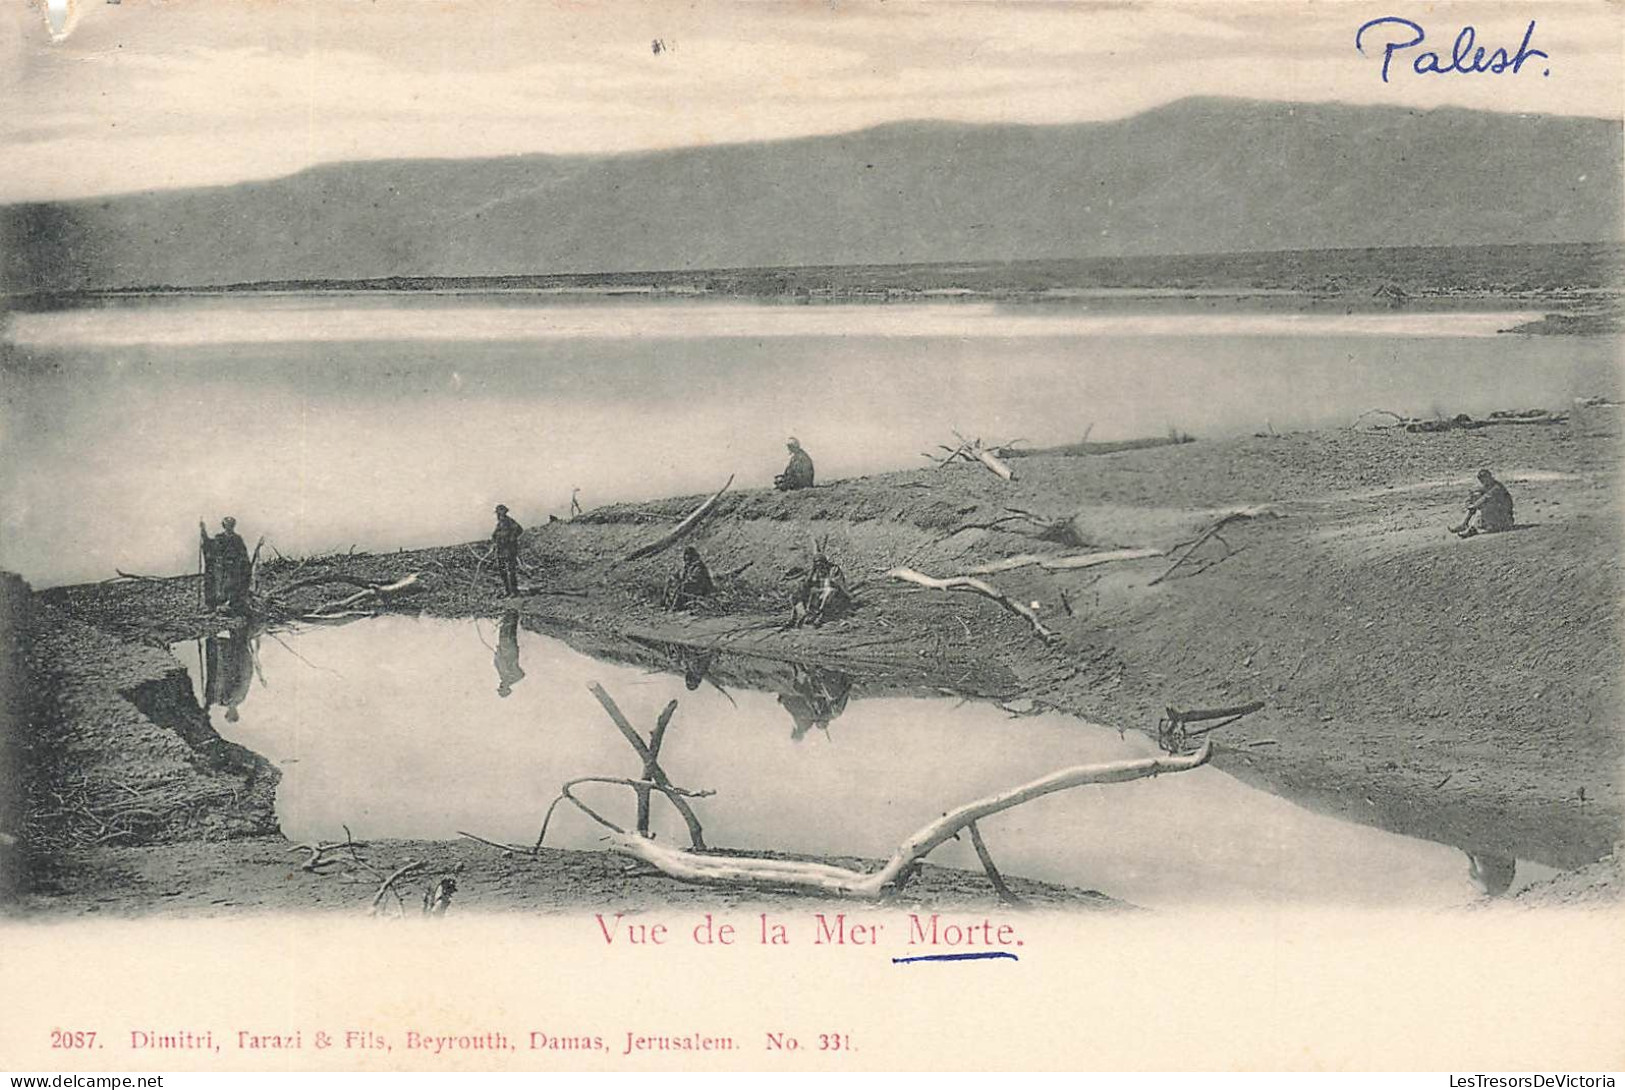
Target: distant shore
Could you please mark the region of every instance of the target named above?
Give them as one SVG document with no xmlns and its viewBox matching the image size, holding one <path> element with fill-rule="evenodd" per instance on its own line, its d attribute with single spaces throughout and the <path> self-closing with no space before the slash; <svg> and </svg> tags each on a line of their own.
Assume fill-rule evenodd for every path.
<svg viewBox="0 0 1625 1090">
<path fill-rule="evenodd" d="M 993 303 L 1011 307 L 1098 311 L 1108 313 L 1208 311 L 1350 314 L 1503 310 L 1535 311 L 1548 316 L 1506 331 L 1533 334 L 1591 334 L 1616 332 L 1625 306 L 1625 244 L 1552 244 L 1524 246 L 1422 247 L 1100 258 L 1065 261 L 970 262 L 864 266 L 816 266 L 463 276 L 406 275 L 344 279 L 273 280 L 227 284 L 114 286 L 12 295 L 8 305 L 22 311 L 67 309 L 135 299 L 295 296 L 493 296 L 573 303 L 627 301 L 745 301 L 789 305 Z"/>
</svg>

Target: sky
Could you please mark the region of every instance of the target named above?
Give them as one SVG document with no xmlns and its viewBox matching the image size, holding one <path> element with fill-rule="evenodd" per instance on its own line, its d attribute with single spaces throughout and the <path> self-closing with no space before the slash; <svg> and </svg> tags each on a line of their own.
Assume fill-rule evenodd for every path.
<svg viewBox="0 0 1625 1090">
<path fill-rule="evenodd" d="M 613 4 L 423 0 L 73 0 L 65 32 L 52 37 L 41 0 L 21 0 L 0 12 L 0 203 L 225 183 L 289 174 L 317 163 L 361 159 L 619 152 L 833 133 L 906 119 L 1041 123 L 1110 120 L 1191 95 L 1220 94 L 1278 100 L 1333 101 L 1618 117 L 1625 111 L 1625 12 L 1615 3 L 1455 4 L 1208 0 L 1201 4 L 887 3 L 810 2 Z M 1416 75 L 1404 59 L 1434 45 L 1446 53 L 1463 25 L 1474 25 L 1480 44 L 1515 50 L 1531 17 L 1537 22 L 1531 44 L 1551 55 L 1516 74 Z M 1365 57 L 1354 49 L 1355 30 L 1368 19 L 1398 15 L 1421 24 L 1428 38 L 1382 74 L 1380 36 Z"/>
</svg>

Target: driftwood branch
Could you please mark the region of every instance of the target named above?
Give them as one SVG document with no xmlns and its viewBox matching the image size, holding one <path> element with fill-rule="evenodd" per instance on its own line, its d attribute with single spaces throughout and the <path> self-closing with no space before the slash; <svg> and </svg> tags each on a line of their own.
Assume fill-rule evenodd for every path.
<svg viewBox="0 0 1625 1090">
<path fill-rule="evenodd" d="M 1080 554 L 1040 555 L 1032 554 L 1020 554 L 967 569 L 966 574 L 973 575 L 992 574 L 1036 565 L 1044 570 L 1068 570 L 1081 569 L 1107 563 L 1159 557 L 1166 555 L 1163 550 L 1151 548 L 1140 548 Z"/>
<path fill-rule="evenodd" d="M 1242 705 L 1210 709 L 1196 709 L 1183 711 L 1171 706 L 1165 707 L 1165 717 L 1158 721 L 1157 738 L 1159 746 L 1169 753 L 1180 753 L 1190 737 L 1203 735 L 1233 723 L 1264 708 L 1265 701 L 1255 701 Z M 1188 723 L 1211 722 L 1211 726 L 1192 731 L 1187 729 Z"/>
<path fill-rule="evenodd" d="M 730 475 L 727 481 L 718 491 L 687 516 L 670 532 L 658 540 L 636 549 L 623 559 L 630 561 L 657 554 L 684 537 L 697 527 L 713 510 L 726 490 L 731 486 L 734 476 Z"/>
<path fill-rule="evenodd" d="M 534 848 L 497 842 L 465 831 L 458 830 L 457 835 L 498 850 L 508 854 L 533 855 L 537 852 Z"/>
<path fill-rule="evenodd" d="M 884 574 L 888 577 L 901 580 L 931 589 L 947 591 L 964 591 L 981 595 L 999 603 L 1002 607 L 1027 621 L 1039 637 L 1047 642 L 1059 640 L 1058 634 L 1044 625 L 1035 612 L 1029 607 L 1012 599 L 981 579 L 969 576 L 953 576 L 945 578 L 935 578 L 906 567 L 892 568 Z"/>
<path fill-rule="evenodd" d="M 377 586 L 377 582 L 353 576 L 341 574 L 324 574 L 303 579 L 284 585 L 272 588 L 271 593 L 275 595 L 285 594 L 295 590 L 318 585 L 341 584 L 364 588 L 371 588 Z"/>
<path fill-rule="evenodd" d="M 954 435 L 960 441 L 957 447 L 939 446 L 946 454 L 941 457 L 929 454 L 923 455 L 933 460 L 941 468 L 958 459 L 979 464 L 1002 479 L 1014 482 L 1017 478 L 1015 472 L 995 452 L 1011 444 L 985 446 L 980 439 L 968 439 L 955 430 Z"/>
<path fill-rule="evenodd" d="M 598 817 L 600 824 L 611 830 L 608 840 L 613 851 L 649 864 L 667 876 L 688 883 L 764 889 L 786 889 L 873 900 L 892 895 L 902 888 L 929 853 L 975 822 L 1049 794 L 1079 786 L 1123 782 L 1196 768 L 1211 759 L 1210 745 L 1193 754 L 1070 767 L 992 796 L 958 807 L 910 835 L 878 872 L 865 873 L 823 863 L 704 854 L 670 848 L 643 837 L 627 834 Z"/>
<path fill-rule="evenodd" d="M 1397 425 L 1404 425 L 1413 419 L 1392 411 L 1379 408 L 1372 408 L 1365 411 L 1356 416 L 1349 426 L 1351 430 L 1356 428 L 1367 416 L 1380 415 L 1392 417 Z"/>
<path fill-rule="evenodd" d="M 1170 567 L 1147 585 L 1156 586 L 1165 580 L 1194 556 L 1198 549 L 1209 540 L 1217 536 L 1224 527 L 1235 522 L 1249 520 L 1275 514 L 1267 508 L 1249 508 L 1226 513 L 1190 543 L 1177 546 L 1169 552 L 1184 550 Z"/>
<path fill-rule="evenodd" d="M 396 882 L 421 870 L 426 864 L 420 861 L 413 861 L 404 865 L 384 879 L 374 897 L 371 907 L 371 914 L 376 915 L 380 912 L 386 895 L 393 892 L 404 913 L 404 900 L 394 886 Z"/>
<path fill-rule="evenodd" d="M 301 615 L 299 619 L 303 621 L 321 623 L 340 621 L 347 621 L 378 616 L 375 612 L 364 610 L 347 610 L 329 613 L 315 612 Z"/>
<path fill-rule="evenodd" d="M 646 743 L 626 718 L 608 692 L 600 684 L 593 684 L 590 690 L 643 762 L 644 776 L 653 789 L 660 790 L 678 811 L 688 828 L 693 848 L 705 849 L 701 824 L 684 797 L 684 793 L 674 788 L 658 763 L 658 749 Z M 650 788 L 638 788 L 638 816 L 640 833 L 648 830 Z M 662 740 L 675 707 L 674 701 L 664 711 L 655 731 L 657 745 Z"/>
<path fill-rule="evenodd" d="M 364 602 L 381 602 L 405 593 L 420 589 L 419 578 L 421 573 L 413 573 L 391 584 L 361 583 L 364 589 L 345 598 L 321 604 L 307 614 L 307 619 L 322 619 L 348 615 L 344 612 Z M 353 582 L 348 577 L 342 582 Z"/>
<path fill-rule="evenodd" d="M 1008 887 L 993 860 L 980 833 L 977 823 L 973 820 L 967 828 L 974 849 L 991 883 L 1002 902 L 1011 905 L 1019 905 L 1022 901 Z"/>
</svg>

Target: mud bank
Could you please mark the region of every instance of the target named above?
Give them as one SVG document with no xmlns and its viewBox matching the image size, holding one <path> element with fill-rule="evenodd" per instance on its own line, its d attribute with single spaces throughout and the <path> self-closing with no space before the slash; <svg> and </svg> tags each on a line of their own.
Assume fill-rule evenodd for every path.
<svg viewBox="0 0 1625 1090">
<path fill-rule="evenodd" d="M 1163 710 L 1265 701 L 1265 710 L 1218 733 L 1218 765 L 1241 779 L 1325 813 L 1487 856 L 1529 859 L 1567 870 L 1595 864 L 1621 837 L 1620 712 L 1619 410 L 1605 410 L 1568 424 L 1449 432 L 1339 431 L 1200 442 L 1094 454 L 1043 453 L 1020 459 L 1015 483 L 968 464 L 838 481 L 802 493 L 728 492 L 693 538 L 718 580 L 717 600 L 691 614 L 665 613 L 659 601 L 680 549 L 635 562 L 624 557 L 667 532 L 705 497 L 610 506 L 526 532 L 523 595 L 505 601 L 475 546 L 276 563 L 264 570 L 264 591 L 326 571 L 385 582 L 419 571 L 423 589 L 384 608 L 446 616 L 488 616 L 516 608 L 525 627 L 560 635 L 581 649 L 662 669 L 744 671 L 768 687 L 794 663 L 840 671 L 875 692 L 945 691 L 1054 708 L 1124 729 L 1153 730 Z M 195 607 L 196 582 L 181 578 L 60 588 L 38 595 L 38 612 L 107 660 L 217 627 Z M 899 564 L 941 577 L 1020 557 L 1135 548 L 1174 552 L 1238 509 L 1247 510 L 1172 573 L 1166 556 L 1060 571 L 1030 565 L 983 576 L 1011 598 L 1030 605 L 1059 638 L 1045 643 L 1026 621 L 986 599 L 912 588 L 882 575 Z M 784 629 L 788 602 L 819 538 L 849 576 L 860 607 L 817 628 Z M 1475 470 L 1487 465 L 1510 485 L 1523 530 L 1463 540 L 1449 534 Z M 631 894 L 632 886 L 605 887 L 523 860 L 540 904 Z M 245 839 L 241 860 L 213 859 L 201 868 L 290 870 L 284 842 Z M 413 845 L 400 850 L 471 867 L 510 866 L 476 848 Z M 96 865 L 60 892 L 74 903 L 116 893 Z M 294 615 L 332 597 L 332 588 L 308 587 L 284 597 L 279 608 Z M 657 898 L 703 896 L 659 878 Z M 100 857 L 126 875 L 143 867 L 109 853 Z M 215 888 L 199 876 L 177 885 L 183 891 Z M 262 829 L 248 818 L 221 831 Z"/>
</svg>

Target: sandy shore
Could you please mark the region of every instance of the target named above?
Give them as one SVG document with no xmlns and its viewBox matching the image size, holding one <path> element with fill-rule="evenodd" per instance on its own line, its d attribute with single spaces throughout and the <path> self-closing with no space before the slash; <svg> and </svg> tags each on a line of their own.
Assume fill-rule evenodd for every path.
<svg viewBox="0 0 1625 1090">
<path fill-rule="evenodd" d="M 468 546 L 279 563 L 264 570 L 265 590 L 327 570 L 385 582 L 419 571 L 423 588 L 388 608 L 447 616 L 489 616 L 517 606 L 524 624 L 597 653 L 674 670 L 713 650 L 769 688 L 787 661 L 838 667 L 869 692 L 943 690 L 1051 707 L 1125 729 L 1152 731 L 1164 710 L 1264 702 L 1264 710 L 1218 733 L 1217 765 L 1241 779 L 1325 813 L 1485 855 L 1526 859 L 1595 876 L 1567 881 L 1590 896 L 1617 887 L 1617 865 L 1599 864 L 1621 836 L 1619 409 L 1602 407 L 1566 424 L 1420 433 L 1397 429 L 1260 436 L 1093 454 L 1049 453 L 1014 459 L 1015 483 L 966 463 L 828 483 L 805 493 L 729 492 L 694 539 L 720 580 L 718 603 L 693 615 L 665 613 L 659 597 L 680 549 L 629 563 L 621 558 L 664 533 L 705 497 L 613 506 L 528 531 L 524 545 L 526 594 L 507 602 Z M 22 746 L 31 790 L 22 836 L 29 911 L 230 913 L 269 908 L 353 908 L 370 900 L 377 881 L 359 867 L 346 879 L 303 872 L 270 813 L 276 769 L 214 735 L 166 644 L 220 626 L 196 608 L 196 582 L 181 578 L 62 587 L 33 596 L 29 665 L 36 682 Z M 423 860 L 426 872 L 458 875 L 464 906 L 486 910 L 757 900 L 628 874 L 609 856 L 561 852 L 514 858 L 474 844 L 390 844 L 371 848 L 371 865 Z M 1027 621 L 982 598 L 912 588 L 881 574 L 899 564 L 941 577 L 1023 555 L 1174 549 L 1235 510 L 1247 511 L 1171 575 L 1166 556 L 1056 571 L 1029 564 L 983 577 L 1036 612 L 1058 639 L 1040 640 Z M 857 611 L 815 629 L 781 629 L 812 538 L 824 537 L 856 588 Z M 1475 470 L 1486 465 L 1510 485 L 1523 530 L 1462 541 L 1449 534 Z M 926 904 L 994 904 L 984 876 L 933 868 L 910 894 Z M 1024 883 L 1034 899 L 1100 906 L 1106 897 Z M 333 596 L 314 586 L 285 597 L 293 613 Z M 1037 520 L 1004 520 L 1016 508 Z"/>
</svg>

